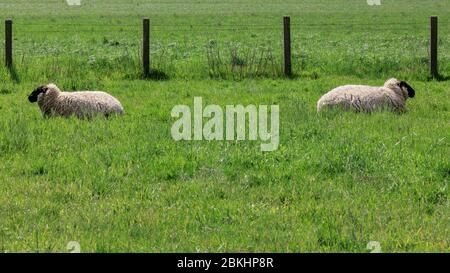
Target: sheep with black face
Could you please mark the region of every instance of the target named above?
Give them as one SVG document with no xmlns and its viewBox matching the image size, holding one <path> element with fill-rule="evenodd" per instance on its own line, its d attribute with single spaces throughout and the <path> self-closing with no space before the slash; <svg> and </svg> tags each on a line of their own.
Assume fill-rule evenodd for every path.
<svg viewBox="0 0 450 273">
<path fill-rule="evenodd" d="M 30 94 L 28 98 L 31 103 L 37 102 L 38 106 L 45 117 L 56 116 L 68 117 L 73 115 L 79 118 L 90 118 L 96 115 L 108 116 L 113 114 L 122 115 L 124 112 L 122 105 L 117 99 L 107 93 L 100 91 L 63 92 L 54 84 L 48 84 L 48 85 L 38 87 Z"/>
<path fill-rule="evenodd" d="M 385 82 L 384 86 L 380 87 L 367 86 L 363 85 L 347 85 L 336 88 L 327 93 L 321 97 L 317 104 L 317 111 L 321 111 L 326 108 L 330 108 L 339 107 L 345 110 L 353 110 L 359 112 L 365 112 L 369 113 L 378 110 L 388 109 L 397 112 L 403 112 L 405 109 L 406 99 L 415 97 L 415 91 L 409 84 L 404 81 L 400 81 L 394 78 L 391 78 Z"/>
</svg>

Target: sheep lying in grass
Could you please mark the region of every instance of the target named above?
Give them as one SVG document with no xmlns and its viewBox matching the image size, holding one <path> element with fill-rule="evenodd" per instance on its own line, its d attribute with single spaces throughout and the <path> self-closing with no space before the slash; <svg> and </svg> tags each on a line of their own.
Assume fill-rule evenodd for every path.
<svg viewBox="0 0 450 273">
<path fill-rule="evenodd" d="M 104 92 L 98 91 L 66 92 L 62 92 L 55 84 L 47 84 L 49 85 L 39 87 L 30 94 L 28 98 L 31 103 L 37 102 L 41 111 L 45 117 L 56 116 L 68 117 L 74 115 L 80 118 L 90 118 L 96 115 L 102 115 L 107 117 L 112 114 L 122 115 L 124 113 L 122 105 L 116 98 Z"/>
<path fill-rule="evenodd" d="M 382 87 L 376 87 L 360 85 L 348 85 L 339 87 L 332 90 L 321 97 L 317 104 L 317 111 L 319 112 L 326 108 L 340 107 L 345 110 L 349 110 L 351 109 L 358 112 L 365 112 L 369 113 L 381 109 L 388 109 L 397 112 L 403 112 L 405 109 L 405 105 L 407 98 L 412 98 L 416 95 L 414 89 L 405 82 L 391 77 Z"/>
</svg>

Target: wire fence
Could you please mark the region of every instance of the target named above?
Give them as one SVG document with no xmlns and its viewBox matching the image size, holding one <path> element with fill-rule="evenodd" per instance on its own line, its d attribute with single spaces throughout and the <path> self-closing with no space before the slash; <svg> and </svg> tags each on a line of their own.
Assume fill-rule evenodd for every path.
<svg viewBox="0 0 450 273">
<path fill-rule="evenodd" d="M 283 50 L 283 24 L 247 24 L 215 23 L 203 24 L 151 23 L 150 30 L 158 39 L 152 39 L 151 52 L 148 58 L 152 57 L 152 63 L 161 70 L 174 70 L 174 62 L 184 61 L 196 54 L 202 56 L 205 67 L 209 74 L 218 75 L 239 70 L 242 76 L 243 71 L 264 75 L 269 74 L 278 76 L 283 74 L 281 67 L 287 60 L 281 58 Z M 324 58 L 334 58 L 338 64 L 341 59 L 339 55 L 349 58 L 352 54 L 363 52 L 358 48 L 364 48 L 367 59 L 374 65 L 379 64 L 380 60 L 385 60 L 390 56 L 379 52 L 379 60 L 368 50 L 378 46 L 390 53 L 403 58 L 401 50 L 409 54 L 412 61 L 407 64 L 422 64 L 425 58 L 431 58 L 437 49 L 432 51 L 429 45 L 430 24 L 426 21 L 411 21 L 394 24 L 390 22 L 379 22 L 369 23 L 352 20 L 320 23 L 297 21 L 290 23 L 293 40 L 290 46 L 293 50 L 294 66 L 297 70 L 313 66 L 330 65 L 333 61 Z M 22 53 L 22 59 L 36 57 L 45 57 L 35 53 L 40 52 L 40 45 L 27 49 L 24 43 L 28 43 L 37 35 L 44 35 L 51 42 L 52 33 L 72 37 L 79 35 L 94 36 L 103 40 L 103 44 L 117 47 L 116 51 L 127 47 L 135 52 L 127 52 L 121 55 L 133 55 L 133 65 L 142 65 L 143 51 L 140 44 L 142 37 L 142 23 L 65 23 L 24 23 L 19 21 L 13 23 L 15 50 Z M 167 37 L 174 33 L 186 36 L 194 34 L 202 36 L 201 45 L 182 45 L 183 41 L 168 42 Z M 441 20 L 438 25 L 445 33 L 436 43 L 444 44 L 450 41 L 450 34 L 444 30 L 450 29 L 450 21 Z M 54 55 L 74 54 L 74 52 L 84 52 L 80 49 L 67 50 L 67 47 L 60 49 L 54 44 Z M 237 40 L 240 38 L 270 31 L 270 36 L 263 38 L 257 36 L 250 42 Z M 129 43 L 121 41 L 108 41 L 109 37 L 115 35 L 124 39 L 128 39 Z M 194 52 L 187 52 L 188 47 L 201 49 Z M 392 67 L 401 63 L 392 61 Z M 51 53 L 51 51 L 42 50 L 43 54 Z M 365 38 L 359 41 L 353 36 Z M 185 51 L 179 55 L 175 50 Z M 354 64 L 347 63 L 351 70 Z M 5 32 L 0 32 L 1 37 L 5 36 Z M 320 57 L 311 56 L 316 52 Z M 332 53 L 325 52 L 325 50 L 336 51 Z M 227 39 L 220 40 L 225 34 Z M 164 62 L 171 64 L 163 66 Z M 405 42 L 406 35 L 409 42 Z M 394 41 L 395 45 L 388 45 Z M 416 35 L 411 35 L 411 30 Z M 89 57 L 97 53 L 92 53 Z"/>
<path fill-rule="evenodd" d="M 24 33 L 31 33 L 40 32 L 44 33 L 63 32 L 69 31 L 73 32 L 92 31 L 98 32 L 111 31 L 132 31 L 141 32 L 142 24 L 90 24 L 58 24 L 15 24 L 15 27 Z M 319 23 L 315 24 L 291 23 L 292 27 L 304 31 L 307 27 L 315 30 L 317 28 L 323 31 L 340 29 L 353 28 L 359 30 L 386 32 L 384 31 L 398 31 L 411 30 L 411 28 L 417 29 L 428 30 L 429 26 L 427 22 L 420 22 L 402 23 L 399 25 L 393 25 L 390 23 L 373 23 L 373 24 L 354 22 L 347 22 L 345 23 Z M 280 30 L 282 26 L 277 26 L 272 24 L 268 25 L 234 24 L 188 24 L 183 25 L 175 24 L 169 24 L 159 25 L 151 24 L 152 31 L 164 31 L 191 32 L 202 31 L 206 29 L 216 32 L 219 31 L 248 30 Z M 440 27 L 450 27 L 450 22 L 439 22 Z M 58 30 L 46 29 L 41 28 L 59 28 Z M 33 28 L 40 28 L 38 29 L 31 29 Z"/>
</svg>

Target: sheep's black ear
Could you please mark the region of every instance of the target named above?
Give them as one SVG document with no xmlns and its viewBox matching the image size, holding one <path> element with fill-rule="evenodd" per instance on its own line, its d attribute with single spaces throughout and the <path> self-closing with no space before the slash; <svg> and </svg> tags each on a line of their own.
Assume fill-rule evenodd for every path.
<svg viewBox="0 0 450 273">
<path fill-rule="evenodd" d="M 39 94 L 41 93 L 45 93 L 44 94 L 48 91 L 48 87 L 44 86 L 41 86 L 38 88 L 39 92 L 38 90 Z"/>
<path fill-rule="evenodd" d="M 408 97 L 413 98 L 415 95 L 415 91 L 409 84 L 404 81 L 401 81 L 400 86 L 402 88 L 406 88 L 406 89 L 408 93 Z"/>
</svg>

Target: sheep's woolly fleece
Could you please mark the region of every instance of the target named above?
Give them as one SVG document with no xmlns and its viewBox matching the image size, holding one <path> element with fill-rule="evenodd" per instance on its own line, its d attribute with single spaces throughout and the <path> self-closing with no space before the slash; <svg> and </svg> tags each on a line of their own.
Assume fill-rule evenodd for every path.
<svg viewBox="0 0 450 273">
<path fill-rule="evenodd" d="M 32 92 L 29 97 L 29 102 L 37 102 L 41 111 L 45 117 L 56 116 L 68 117 L 74 115 L 80 118 L 90 118 L 96 115 L 101 115 L 108 116 L 112 114 L 122 115 L 124 112 L 122 105 L 117 99 L 107 93 L 100 91 L 63 92 L 54 84 L 47 84 L 49 85 L 39 87 Z"/>
<path fill-rule="evenodd" d="M 317 104 L 317 111 L 319 112 L 326 108 L 340 107 L 346 110 L 354 110 L 358 112 L 367 112 L 369 113 L 381 109 L 388 109 L 397 112 L 403 112 L 405 109 L 406 99 L 415 97 L 415 90 L 404 81 L 400 81 L 394 78 L 390 78 L 382 87 L 376 87 L 360 85 L 348 85 L 339 87 L 332 90 L 321 97 Z"/>
</svg>

